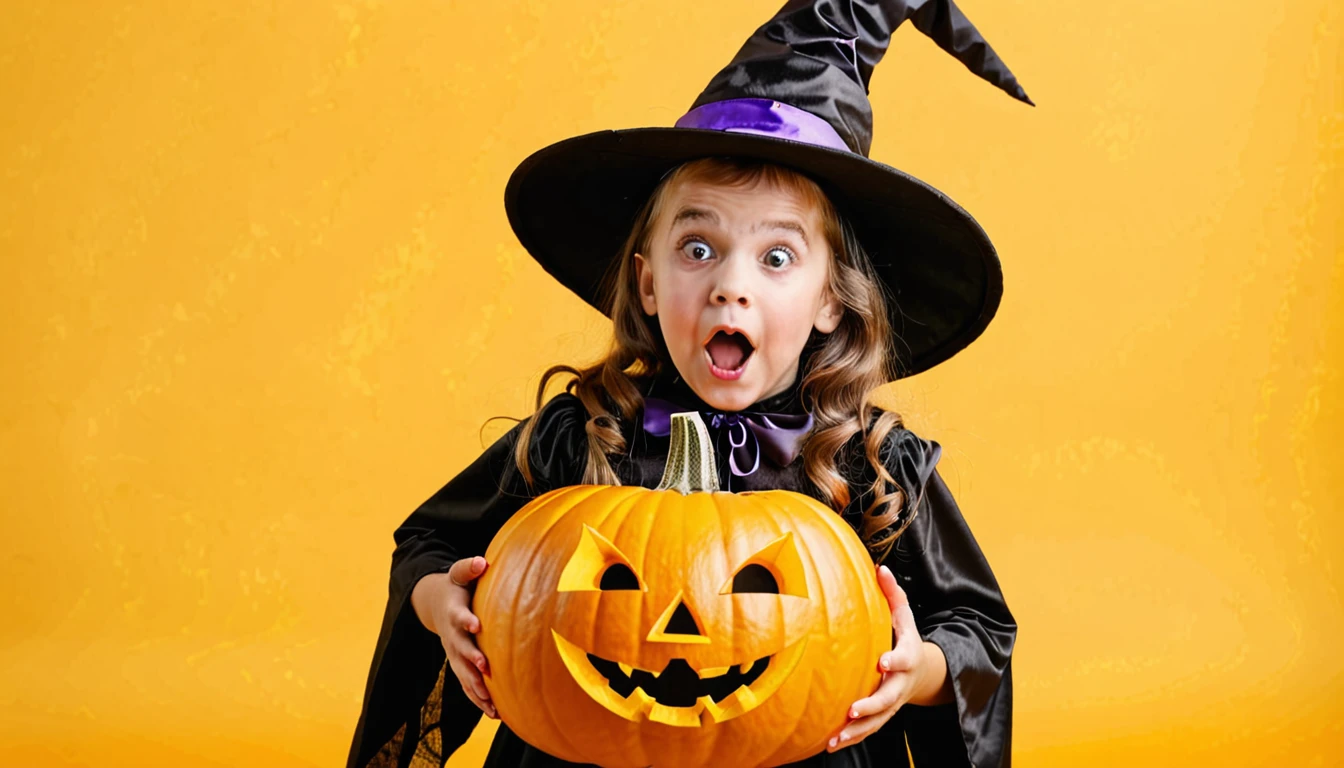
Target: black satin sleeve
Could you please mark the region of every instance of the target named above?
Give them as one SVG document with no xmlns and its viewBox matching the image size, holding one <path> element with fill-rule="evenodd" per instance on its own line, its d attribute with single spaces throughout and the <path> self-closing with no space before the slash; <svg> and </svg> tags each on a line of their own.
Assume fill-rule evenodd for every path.
<svg viewBox="0 0 1344 768">
<path fill-rule="evenodd" d="M 389 596 L 365 691 L 364 703 L 347 760 L 348 768 L 389 768 L 427 759 L 438 765 L 467 739 L 481 717 L 448 667 L 439 638 L 420 623 L 409 601 L 414 585 L 427 574 L 446 571 L 459 558 L 484 554 L 493 536 L 514 513 L 534 497 L 554 488 L 580 483 L 586 451 L 586 411 L 578 398 L 567 393 L 552 398 L 532 419 L 538 420 L 528 449 L 533 485 L 526 484 L 514 459 L 514 450 L 526 420 L 519 423 L 411 513 L 394 533 Z"/>
<path fill-rule="evenodd" d="M 939 646 L 946 658 L 955 701 L 941 706 L 903 706 L 900 718 L 915 765 L 970 766 L 977 768 L 1006 768 L 1010 765 L 1012 712 L 1011 657 L 1017 628 L 993 572 L 950 491 L 935 467 L 942 450 L 937 442 L 925 440 L 906 430 L 899 439 L 900 447 L 887 467 L 913 497 L 922 494 L 916 515 L 884 560 L 907 594 L 922 638 Z"/>
</svg>

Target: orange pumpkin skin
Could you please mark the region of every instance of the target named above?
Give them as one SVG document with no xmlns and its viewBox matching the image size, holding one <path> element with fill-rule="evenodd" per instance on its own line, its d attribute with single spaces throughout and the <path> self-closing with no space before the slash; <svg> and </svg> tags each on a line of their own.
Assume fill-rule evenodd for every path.
<svg viewBox="0 0 1344 768">
<path fill-rule="evenodd" d="M 845 723 L 849 704 L 872 693 L 879 684 L 878 657 L 891 647 L 891 612 L 876 581 L 870 557 L 852 529 L 833 511 L 810 497 L 789 491 L 680 493 L 672 490 L 587 485 L 557 489 L 534 500 L 504 524 L 485 554 L 491 566 L 478 582 L 473 608 L 482 625 L 476 640 L 490 663 L 485 682 L 501 719 L 525 741 L 563 759 L 617 768 L 704 766 L 776 766 L 823 751 L 830 736 Z M 727 667 L 765 663 L 763 673 L 718 702 L 708 693 L 689 706 L 659 704 L 641 688 L 617 692 L 587 654 L 593 654 L 617 678 L 645 669 L 687 683 L 685 664 L 702 678 L 716 678 Z M 775 579 L 778 593 L 734 591 L 744 566 L 762 565 Z M 601 589 L 603 575 L 629 567 L 624 589 Z M 720 687 L 748 678 L 718 677 Z"/>
</svg>

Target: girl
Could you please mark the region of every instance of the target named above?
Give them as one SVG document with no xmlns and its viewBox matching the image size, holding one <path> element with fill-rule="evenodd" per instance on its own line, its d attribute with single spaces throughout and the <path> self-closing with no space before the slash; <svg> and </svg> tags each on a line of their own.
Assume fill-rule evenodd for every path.
<svg viewBox="0 0 1344 768">
<path fill-rule="evenodd" d="M 897 25 L 907 18 L 987 79 L 1030 104 L 1020 86 L 950 0 L 924 3 L 794 0 L 754 34 L 675 127 L 602 132 L 562 142 L 533 155 L 516 170 L 505 195 L 510 221 L 524 246 L 551 274 L 613 319 L 614 340 L 606 359 L 589 368 L 553 367 L 541 378 L 537 409 L 410 515 L 397 531 L 389 601 L 349 759 L 349 766 L 440 765 L 469 735 L 482 713 L 497 716 L 481 679 L 490 665 L 473 640 L 481 625 L 470 609 L 470 584 L 490 566 L 481 555 L 502 523 L 531 499 L 554 488 L 583 483 L 656 486 L 666 459 L 668 414 L 700 409 L 716 438 L 719 472 L 731 491 L 782 488 L 813 495 L 852 523 L 871 552 L 892 611 L 895 648 L 872 661 L 884 674 L 877 692 L 854 703 L 827 749 L 796 766 L 908 765 L 907 749 L 918 765 L 1008 766 L 1011 752 L 1011 653 L 1017 629 L 992 573 L 935 466 L 941 449 L 867 401 L 873 388 L 944 361 L 979 336 L 998 306 L 1002 276 L 991 244 L 968 214 L 923 183 L 866 157 L 872 131 L 866 81 Z M 486 764 L 493 767 L 569 765 L 526 744 L 501 723 Z M 571 376 L 564 393 L 544 402 L 547 383 L 560 373 Z"/>
</svg>

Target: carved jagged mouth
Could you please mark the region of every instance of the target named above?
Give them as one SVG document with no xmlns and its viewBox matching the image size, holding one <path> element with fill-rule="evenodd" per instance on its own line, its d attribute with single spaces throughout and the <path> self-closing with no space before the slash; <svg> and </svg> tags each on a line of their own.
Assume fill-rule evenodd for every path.
<svg viewBox="0 0 1344 768">
<path fill-rule="evenodd" d="M 660 673 L 632 668 L 588 653 L 586 657 L 607 680 L 610 688 L 623 698 L 628 697 L 637 686 L 660 704 L 682 707 L 693 706 L 698 698 L 708 695 L 715 703 L 720 702 L 743 685 L 750 686 L 768 667 L 771 657 L 766 655 L 751 664 L 725 668 L 694 670 L 685 659 L 678 658 L 671 660 Z"/>
<path fill-rule="evenodd" d="M 749 664 L 696 670 L 683 658 L 672 659 L 658 674 L 589 654 L 553 630 L 552 634 L 561 657 L 571 674 L 588 695 L 613 713 L 634 722 L 642 718 L 670 725 L 691 727 L 729 720 L 750 711 L 773 695 L 796 666 L 806 645 L 805 637 L 777 653 L 759 658 Z"/>
</svg>

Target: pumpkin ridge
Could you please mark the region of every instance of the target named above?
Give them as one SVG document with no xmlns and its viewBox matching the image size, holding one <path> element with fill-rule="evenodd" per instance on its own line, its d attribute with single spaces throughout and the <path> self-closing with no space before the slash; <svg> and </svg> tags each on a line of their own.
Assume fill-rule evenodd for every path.
<svg viewBox="0 0 1344 768">
<path fill-rule="evenodd" d="M 558 699 L 560 697 L 550 697 L 538 692 L 536 698 L 540 700 L 543 708 L 554 732 L 558 734 L 573 755 L 583 755 L 586 751 L 578 746 L 571 739 L 567 728 L 561 727 L 552 704 L 552 698 Z M 545 657 L 558 659 L 560 663 L 560 668 L 566 675 L 570 674 L 568 669 L 558 652 L 552 653 L 547 653 Z M 546 674 L 553 674 L 553 671 L 548 669 Z M 586 695 L 586 691 L 580 692 Z M 578 685 L 577 679 L 574 684 Z"/>
<path fill-rule="evenodd" d="M 777 608 L 773 632 L 775 637 L 779 639 L 778 644 L 781 648 L 789 647 L 791 643 L 789 637 L 787 620 L 782 593 L 776 595 Z M 758 499 L 766 500 L 768 513 L 766 517 L 774 528 L 768 532 L 766 539 L 773 541 L 788 532 L 780 526 L 780 510 L 768 494 L 755 494 Z M 753 544 L 742 557 L 731 559 L 730 564 L 730 573 L 756 555 L 757 545 Z"/>
<path fill-rule="evenodd" d="M 719 543 L 722 562 L 728 565 L 728 569 L 732 568 L 728 543 L 728 533 L 726 529 L 724 515 L 721 507 L 716 507 L 713 517 L 717 525 L 717 533 L 716 538 Z M 731 634 L 732 641 L 730 646 L 736 649 L 736 639 L 739 634 L 737 624 L 737 604 L 731 597 L 728 601 L 728 621 L 714 623 L 720 626 L 726 626 Z M 710 745 L 711 755 L 717 746 L 717 739 L 718 735 L 716 730 L 715 734 L 716 738 Z M 718 580 L 713 574 L 711 585 Z"/>
<path fill-rule="evenodd" d="M 817 575 L 819 583 L 814 591 L 809 584 L 809 593 L 816 601 L 813 610 L 813 628 L 809 630 L 809 635 L 816 633 L 815 624 L 817 615 L 825 618 L 827 635 L 833 635 L 835 630 L 828 601 L 831 599 L 826 585 L 833 574 L 821 571 L 812 551 L 813 541 L 812 531 L 805 528 L 798 533 L 807 538 L 807 546 L 798 548 L 801 555 L 807 557 L 810 572 Z M 811 708 L 811 699 L 816 695 L 811 684 L 808 689 L 809 693 L 809 701 L 804 704 L 803 712 Z M 778 509 L 780 502 L 775 496 L 771 494 L 769 507 L 773 510 Z M 787 738 L 779 747 L 783 748 L 790 743 Z M 809 669 L 809 674 L 816 678 L 815 672 Z"/>
<path fill-rule="evenodd" d="M 785 646 L 789 645 L 789 620 L 785 607 L 785 598 L 782 593 L 776 595 L 775 600 L 778 605 L 778 609 L 776 613 L 776 635 L 781 638 L 780 645 Z M 775 526 L 770 537 L 771 541 L 783 536 L 786 532 L 780 521 L 783 506 L 777 501 L 769 505 L 770 514 L 768 519 Z"/>
<path fill-rule="evenodd" d="M 663 507 L 668 500 L 670 494 L 652 491 L 643 497 L 644 504 L 652 508 L 642 519 L 646 522 L 640 554 L 642 572 L 647 572 L 649 563 L 648 559 L 651 550 L 650 543 L 652 541 L 655 527 L 654 522 L 659 519 Z M 646 593 L 646 597 L 641 602 L 641 609 L 635 637 L 642 638 L 646 635 L 644 628 L 647 624 L 646 617 L 651 611 L 657 611 L 657 607 L 648 596 L 651 593 Z M 649 758 L 651 747 L 647 742 L 647 732 L 641 729 L 636 742 L 638 751 L 639 763 L 648 765 L 654 762 Z M 643 658 L 639 651 L 640 643 L 635 650 L 634 657 L 643 662 Z M 652 747 L 656 750 L 656 744 Z"/>
<path fill-rule="evenodd" d="M 618 512 L 623 513 L 616 530 L 608 539 L 619 548 L 621 546 L 616 543 L 627 522 L 633 517 L 646 496 L 643 488 L 632 488 L 630 493 L 603 518 L 604 522 Z M 639 569 L 637 576 L 642 584 L 648 589 L 648 581 L 645 576 L 644 551 L 641 550 L 639 563 L 632 562 L 631 565 Z M 594 600 L 592 611 L 587 617 L 586 627 L 596 626 L 596 622 L 600 616 L 600 604 Z M 586 651 L 591 653 L 596 643 L 594 638 L 588 638 Z M 630 559 L 629 554 L 624 547 L 621 551 Z"/>
<path fill-rule="evenodd" d="M 594 488 L 596 492 L 586 495 L 578 502 L 552 518 L 558 520 L 575 513 L 576 509 L 585 502 L 608 495 L 617 495 L 616 505 L 636 502 L 639 496 L 631 488 L 627 494 L 615 489 L 623 487 L 603 486 L 583 486 Z M 558 734 L 574 755 L 583 755 L 587 751 L 572 740 L 567 728 L 563 727 L 561 718 L 557 714 L 550 696 L 539 695 L 548 721 L 554 732 Z M 560 526 L 551 525 L 537 542 L 537 551 L 543 552 L 548 551 L 546 545 L 553 535 L 559 536 Z M 548 623 L 554 624 L 554 611 L 548 611 L 545 616 Z M 569 672 L 561 658 L 559 667 L 567 676 Z M 558 653 L 545 652 L 545 658 L 559 658 Z M 531 629 L 532 625 L 526 622 L 514 622 L 520 626 Z M 587 624 L 591 626 L 596 617 L 589 615 Z M 546 674 L 555 674 L 554 670 L 548 669 Z M 599 608 L 595 601 L 593 607 L 594 612 Z M 579 510 L 578 515 L 582 517 L 583 512 Z M 561 549 L 571 549 L 571 546 Z M 573 683 L 578 686 L 578 680 Z M 519 589 L 520 594 L 524 591 Z"/>
<path fill-rule="evenodd" d="M 546 715 L 546 719 L 552 733 L 557 734 L 574 754 L 582 754 L 582 750 L 576 749 L 576 745 L 571 741 L 552 708 L 547 696 L 540 696 L 542 708 Z M 548 527 L 533 549 L 534 556 L 528 559 L 523 576 L 523 583 L 532 582 L 526 577 L 532 573 L 533 565 L 544 558 L 536 557 L 536 552 L 545 550 L 540 545 L 544 544 L 545 540 L 555 529 L 553 525 Z M 510 617 L 518 617 L 518 604 L 527 592 L 523 589 L 516 589 L 512 597 Z M 510 622 L 512 628 L 521 629 L 529 626 L 527 622 L 515 621 Z M 511 634 L 509 648 L 517 647 L 515 639 Z M 566 514 L 572 511 L 578 504 L 565 509 Z M 584 500 L 598 494 L 595 493 L 585 496 Z M 546 673 L 551 675 L 551 670 L 547 669 Z M 549 667 L 550 663 L 542 661 Z"/>
</svg>

